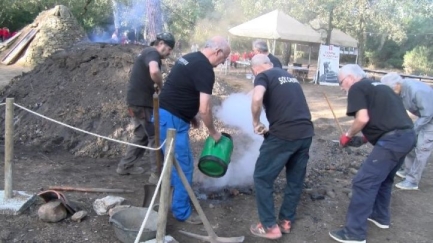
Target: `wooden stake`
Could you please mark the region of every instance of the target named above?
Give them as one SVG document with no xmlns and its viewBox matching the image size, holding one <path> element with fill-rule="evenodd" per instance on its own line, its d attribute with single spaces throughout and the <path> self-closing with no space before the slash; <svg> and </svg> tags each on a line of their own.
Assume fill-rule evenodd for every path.
<svg viewBox="0 0 433 243">
<path fill-rule="evenodd" d="M 171 176 L 173 164 L 172 165 L 174 158 L 175 154 L 174 150 L 175 146 L 176 129 L 169 129 L 167 135 L 167 140 L 166 144 L 170 144 L 173 140 L 173 146 L 170 152 L 165 155 L 169 157 L 165 163 L 167 163 L 167 168 L 162 176 L 162 181 L 160 197 L 160 202 L 158 212 L 157 230 L 156 239 L 156 243 L 166 243 L 164 242 L 166 231 L 167 218 L 170 204 L 170 193 L 172 192 L 171 187 Z"/>
<path fill-rule="evenodd" d="M 159 147 L 160 145 L 160 129 L 159 125 L 160 121 L 159 116 L 159 102 L 158 87 L 156 84 L 154 85 L 155 91 L 153 95 L 153 114 L 154 120 L 155 140 L 155 147 Z M 158 175 L 162 174 L 161 173 L 162 163 L 162 152 L 160 149 L 159 151 L 155 151 L 157 170 Z"/>
<path fill-rule="evenodd" d="M 342 135 L 343 134 L 344 134 L 343 130 L 337 118 L 331 105 L 326 94 L 326 93 L 323 92 L 323 94 L 325 98 L 332 113 L 335 121 Z"/>
<path fill-rule="evenodd" d="M 5 193 L 4 195 L 5 199 L 9 199 L 13 197 L 13 185 L 12 187 L 13 175 L 12 171 L 13 169 L 14 146 L 13 139 L 14 129 L 13 125 L 14 111 L 14 98 L 6 98 L 5 121 Z"/>
</svg>

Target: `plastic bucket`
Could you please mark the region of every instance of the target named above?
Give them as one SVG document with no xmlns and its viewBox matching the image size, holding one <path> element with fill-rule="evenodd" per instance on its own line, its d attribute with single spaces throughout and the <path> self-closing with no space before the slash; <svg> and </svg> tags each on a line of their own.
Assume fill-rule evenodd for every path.
<svg viewBox="0 0 433 243">
<path fill-rule="evenodd" d="M 207 138 L 199 160 L 198 167 L 201 172 L 207 176 L 216 178 L 224 176 L 228 168 L 230 161 L 231 156 L 233 149 L 233 143 L 232 139 L 230 135 L 226 133 L 222 133 L 221 139 L 217 144 L 211 136 Z"/>
</svg>

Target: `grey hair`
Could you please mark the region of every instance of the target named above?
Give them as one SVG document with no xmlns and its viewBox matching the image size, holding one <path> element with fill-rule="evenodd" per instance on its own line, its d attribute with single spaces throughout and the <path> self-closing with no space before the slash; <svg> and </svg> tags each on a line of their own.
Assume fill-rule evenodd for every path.
<svg viewBox="0 0 433 243">
<path fill-rule="evenodd" d="M 401 84 L 403 82 L 403 78 L 397 73 L 395 72 L 391 72 L 385 75 L 381 78 L 381 82 L 390 87 L 393 89 L 394 89 L 397 84 Z"/>
<path fill-rule="evenodd" d="M 222 37 L 218 36 L 216 36 L 212 38 L 208 40 L 207 40 L 204 46 L 204 48 L 215 49 L 221 49 L 226 50 L 229 48 L 229 44 L 227 40 Z"/>
<path fill-rule="evenodd" d="M 273 66 L 273 65 L 268 56 L 264 54 L 256 54 L 258 55 L 254 55 L 254 56 L 251 60 L 251 64 L 252 68 L 254 66 L 265 64 L 269 64 Z"/>
<path fill-rule="evenodd" d="M 359 65 L 355 64 L 347 64 L 340 68 L 340 74 L 347 75 L 351 75 L 360 79 L 368 77 L 364 71 Z"/>
<path fill-rule="evenodd" d="M 261 53 L 267 53 L 268 51 L 268 47 L 266 42 L 262 40 L 255 40 L 253 43 L 253 49 L 255 48 Z"/>
</svg>

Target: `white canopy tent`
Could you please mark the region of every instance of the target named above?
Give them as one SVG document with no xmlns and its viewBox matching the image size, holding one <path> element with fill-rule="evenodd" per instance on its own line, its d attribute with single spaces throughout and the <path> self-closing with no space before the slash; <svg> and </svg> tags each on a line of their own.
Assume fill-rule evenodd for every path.
<svg viewBox="0 0 433 243">
<path fill-rule="evenodd" d="M 275 45 L 276 41 L 291 41 L 299 43 L 321 43 L 321 35 L 310 27 L 303 24 L 278 9 L 263 15 L 244 23 L 230 29 L 229 31 L 232 35 L 244 37 L 268 39 L 269 40 L 273 40 L 272 53 L 275 53 Z"/>
<path fill-rule="evenodd" d="M 334 28 L 331 33 L 331 37 L 330 44 L 343 47 L 351 47 L 356 48 L 358 45 L 358 41 L 349 35 L 345 33 L 338 29 Z"/>
</svg>

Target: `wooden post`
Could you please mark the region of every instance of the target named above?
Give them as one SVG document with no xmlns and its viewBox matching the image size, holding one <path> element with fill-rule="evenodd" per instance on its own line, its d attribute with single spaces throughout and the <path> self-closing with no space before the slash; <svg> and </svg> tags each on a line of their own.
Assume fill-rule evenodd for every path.
<svg viewBox="0 0 433 243">
<path fill-rule="evenodd" d="M 14 98 L 6 98 L 5 121 L 5 186 L 4 190 L 5 190 L 4 195 L 5 199 L 9 199 L 13 197 L 12 177 L 12 173 L 14 148 L 13 138 L 14 130 L 13 124 L 14 112 Z"/>
<path fill-rule="evenodd" d="M 339 129 L 341 134 L 344 134 L 343 130 L 336 116 L 332 107 L 326 94 L 326 93 L 323 92 L 323 94 L 325 98 L 332 113 L 335 121 Z"/>
<path fill-rule="evenodd" d="M 169 129 L 167 135 L 166 149 L 172 140 L 173 142 L 172 148 L 166 156 L 168 157 L 165 163 L 167 167 L 165 171 L 161 176 L 162 177 L 162 181 L 160 197 L 160 202 L 158 212 L 157 230 L 156 239 L 156 243 L 164 243 L 165 233 L 166 235 L 166 229 L 167 217 L 170 204 L 171 191 L 171 176 L 173 165 L 173 161 L 175 158 L 175 150 L 174 152 L 175 145 L 176 129 Z"/>
<path fill-rule="evenodd" d="M 160 130 L 159 123 L 160 125 L 159 112 L 159 102 L 158 87 L 155 83 L 154 88 L 155 86 L 155 91 L 153 95 L 153 114 L 154 120 L 155 140 L 155 147 L 159 147 L 160 145 Z M 162 152 L 162 150 L 155 151 L 156 162 L 157 166 L 157 172 L 159 176 L 161 174 L 162 162 Z"/>
</svg>

